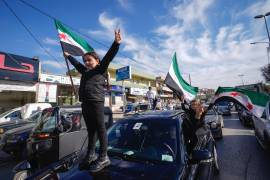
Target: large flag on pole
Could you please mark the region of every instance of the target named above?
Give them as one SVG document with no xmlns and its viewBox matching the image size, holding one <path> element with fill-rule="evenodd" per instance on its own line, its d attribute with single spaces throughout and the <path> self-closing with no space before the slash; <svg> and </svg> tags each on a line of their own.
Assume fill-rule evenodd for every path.
<svg viewBox="0 0 270 180">
<path fill-rule="evenodd" d="M 173 57 L 171 65 L 168 73 L 167 74 L 165 81 L 165 83 L 170 89 L 176 93 L 181 96 L 184 95 L 185 99 L 190 100 L 194 99 L 198 92 L 198 88 L 190 85 L 182 78 L 177 61 L 176 54 L 176 52 Z"/>
<path fill-rule="evenodd" d="M 217 102 L 222 100 L 226 100 L 230 101 L 233 100 L 233 101 L 238 103 L 254 114 L 255 116 L 260 117 L 261 117 L 265 107 L 267 103 L 270 99 L 270 96 L 269 96 L 265 94 L 256 92 L 241 88 L 227 87 L 219 87 L 216 92 L 214 98 L 211 100 L 211 104 L 213 104 Z"/>
<path fill-rule="evenodd" d="M 91 52 L 95 50 L 82 38 L 73 32 L 63 25 L 60 21 L 56 20 L 55 19 L 55 24 L 58 32 L 59 34 L 60 41 L 63 51 L 70 53 L 72 55 L 77 56 L 81 56 L 87 52 Z"/>
</svg>

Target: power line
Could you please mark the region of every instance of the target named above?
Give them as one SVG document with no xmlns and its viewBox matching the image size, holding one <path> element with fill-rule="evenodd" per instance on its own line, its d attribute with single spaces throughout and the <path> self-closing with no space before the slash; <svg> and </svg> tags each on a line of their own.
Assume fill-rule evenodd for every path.
<svg viewBox="0 0 270 180">
<path fill-rule="evenodd" d="M 31 31 L 23 22 L 17 15 L 5 0 L 2 0 L 6 6 L 16 18 L 19 22 L 25 29 L 35 41 L 46 53 L 56 61 L 58 61 L 59 64 L 62 65 L 59 60 L 48 51 L 35 36 Z"/>
<path fill-rule="evenodd" d="M 97 43 L 98 44 L 102 45 L 104 47 L 108 48 L 110 47 L 105 44 L 81 32 L 69 25 L 61 21 L 62 23 L 63 24 L 68 27 L 75 32 L 81 35 L 86 38 L 91 40 Z M 59 19 L 45 12 L 29 3 L 23 0 L 18 0 L 27 6 L 46 16 L 54 20 L 58 20 L 60 21 Z M 129 59 L 135 62 L 141 64 L 143 64 L 148 65 L 142 62 L 140 62 L 133 58 L 129 57 L 124 54 L 120 52 L 118 53 L 120 54 L 124 57 Z M 155 69 L 161 72 L 165 72 L 164 71 L 160 69 L 161 70 Z"/>
</svg>

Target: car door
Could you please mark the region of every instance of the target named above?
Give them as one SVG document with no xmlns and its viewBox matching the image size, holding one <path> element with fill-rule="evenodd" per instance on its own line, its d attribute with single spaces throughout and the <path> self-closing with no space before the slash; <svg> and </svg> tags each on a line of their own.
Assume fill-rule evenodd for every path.
<svg viewBox="0 0 270 180">
<path fill-rule="evenodd" d="M 256 127 L 255 131 L 256 129 L 257 134 L 261 140 L 262 138 L 263 140 L 264 134 L 265 129 L 266 131 L 267 123 L 270 120 L 267 120 L 267 113 L 269 116 L 269 102 L 268 102 L 264 111 L 263 112 L 262 116 L 258 118 L 254 119 L 256 120 L 255 125 L 256 123 L 255 129 Z"/>
</svg>

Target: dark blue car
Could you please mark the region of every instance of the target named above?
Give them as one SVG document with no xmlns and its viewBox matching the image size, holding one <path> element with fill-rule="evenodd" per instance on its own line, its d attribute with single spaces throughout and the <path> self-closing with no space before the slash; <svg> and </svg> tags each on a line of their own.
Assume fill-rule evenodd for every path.
<svg viewBox="0 0 270 180">
<path fill-rule="evenodd" d="M 189 153 L 187 151 L 189 144 L 185 144 L 185 139 L 182 128 L 183 120 L 183 112 L 168 111 L 152 112 L 131 116 L 117 122 L 108 131 L 108 154 L 111 161 L 111 165 L 107 167 L 100 172 L 92 174 L 87 171 L 78 171 L 77 164 L 73 164 L 73 168 L 67 168 L 65 173 L 65 162 L 71 162 L 68 160 L 53 164 L 42 170 L 29 175 L 29 179 L 34 179 L 37 177 L 44 177 L 53 178 L 57 177 L 61 179 L 137 179 L 212 179 L 215 173 L 219 171 L 217 160 L 217 155 L 214 141 L 212 137 L 209 129 L 202 128 L 196 132 L 198 139 L 197 143 Z"/>
</svg>

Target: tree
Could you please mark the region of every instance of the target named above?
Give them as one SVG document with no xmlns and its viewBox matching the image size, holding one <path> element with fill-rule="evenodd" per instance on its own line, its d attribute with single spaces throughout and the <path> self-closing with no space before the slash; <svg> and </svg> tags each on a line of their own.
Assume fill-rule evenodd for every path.
<svg viewBox="0 0 270 180">
<path fill-rule="evenodd" d="M 270 82 L 270 64 L 268 64 L 263 67 L 261 69 L 262 74 L 266 81 L 266 82 Z"/>
</svg>

